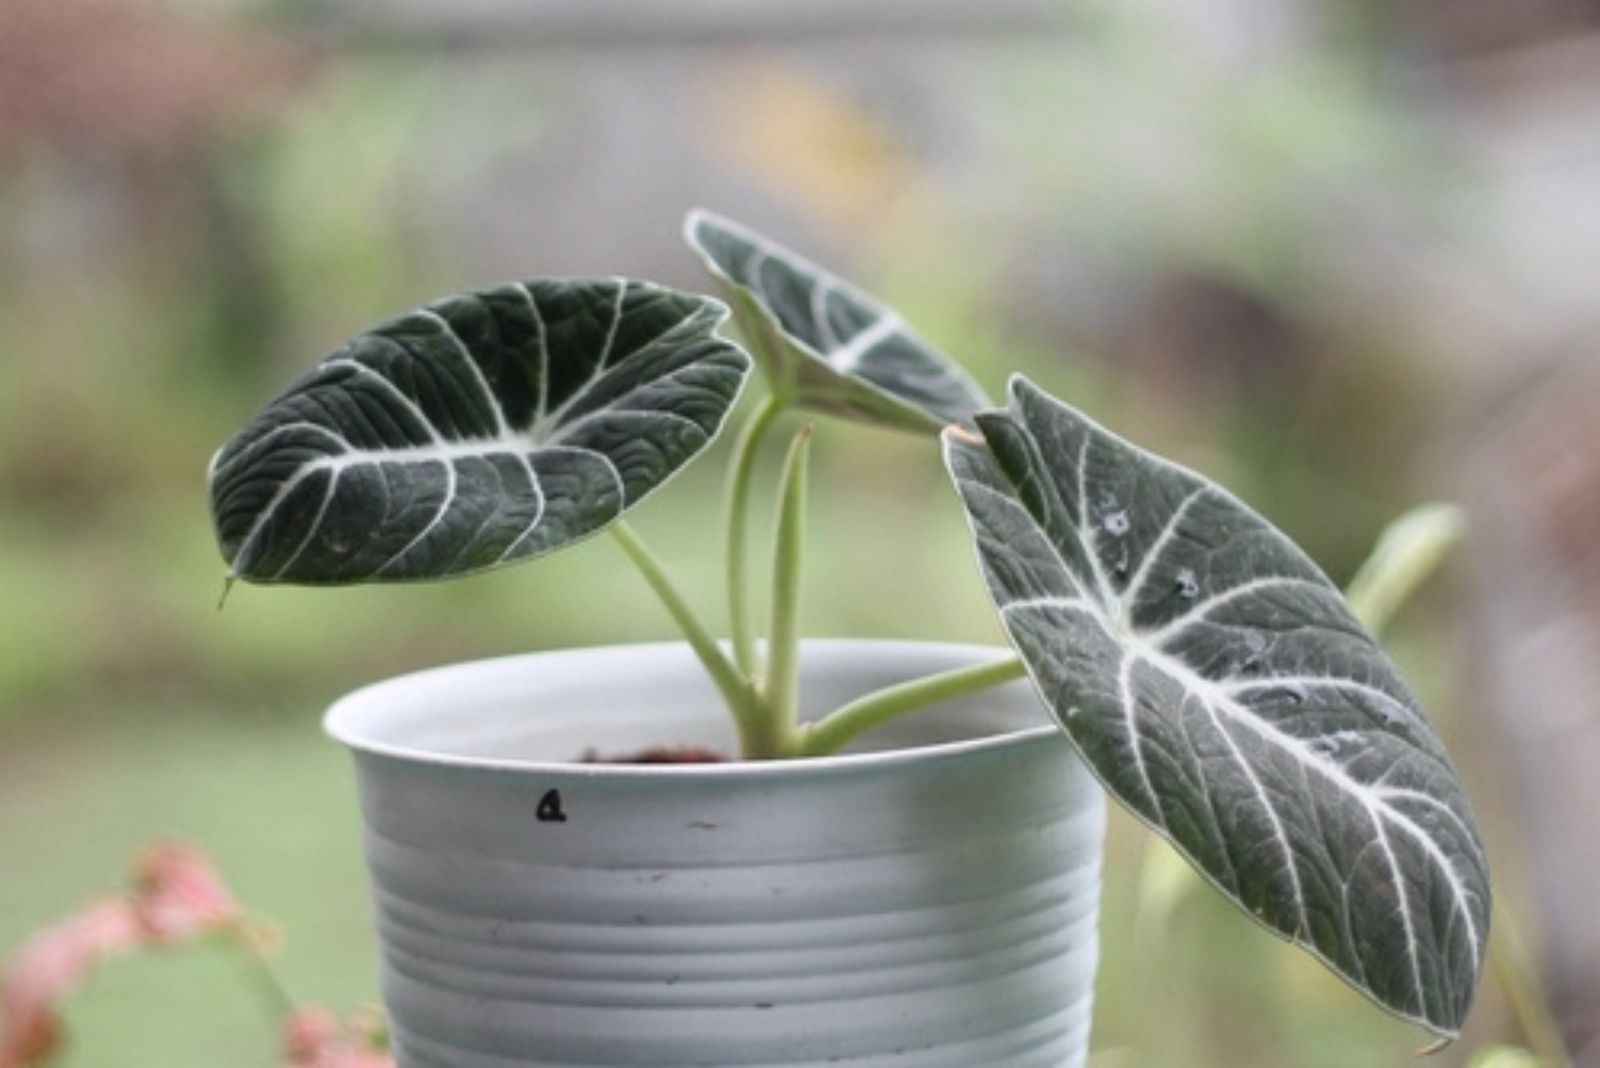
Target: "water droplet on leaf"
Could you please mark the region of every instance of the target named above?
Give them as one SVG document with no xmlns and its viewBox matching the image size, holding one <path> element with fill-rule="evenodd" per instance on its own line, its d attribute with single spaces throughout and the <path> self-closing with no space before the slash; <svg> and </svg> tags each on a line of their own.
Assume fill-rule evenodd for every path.
<svg viewBox="0 0 1600 1068">
<path fill-rule="evenodd" d="M 1342 750 L 1358 748 L 1362 745 L 1362 737 L 1358 732 L 1347 730 L 1341 730 L 1313 740 L 1309 747 L 1315 752 L 1325 756 L 1337 756 Z"/>
<path fill-rule="evenodd" d="M 1178 571 L 1175 582 L 1176 591 L 1179 596 L 1187 600 L 1192 600 L 1199 596 L 1199 584 L 1195 572 L 1189 568 L 1183 568 Z"/>
<path fill-rule="evenodd" d="M 1105 515 L 1102 520 L 1102 524 L 1105 531 L 1113 536 L 1119 537 L 1125 535 L 1130 529 L 1130 521 L 1126 511 L 1119 509 Z"/>
</svg>

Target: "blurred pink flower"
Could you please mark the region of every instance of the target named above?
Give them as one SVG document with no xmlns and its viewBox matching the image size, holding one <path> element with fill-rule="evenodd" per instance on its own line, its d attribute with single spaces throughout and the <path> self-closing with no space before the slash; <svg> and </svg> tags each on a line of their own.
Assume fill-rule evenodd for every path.
<svg viewBox="0 0 1600 1068">
<path fill-rule="evenodd" d="M 0 1023 L 0 1068 L 22 1068 L 43 1063 L 58 1048 L 62 1032 L 58 1004 L 96 965 L 108 957 L 148 945 L 169 946 L 211 931 L 227 928 L 242 929 L 242 915 L 207 859 L 195 848 L 163 842 L 147 848 L 135 862 L 132 889 L 122 897 L 102 901 L 35 934 L 16 955 L 3 979 L 3 1019 Z"/>
<path fill-rule="evenodd" d="M 339 1038 L 340 1025 L 336 1017 L 326 1010 L 314 1007 L 306 1007 L 298 1010 L 289 1017 L 284 1026 L 283 1048 L 286 1064 L 299 1065 L 315 1064 Z"/>
<path fill-rule="evenodd" d="M 203 853 L 180 843 L 162 842 L 145 849 L 135 862 L 132 888 L 121 897 L 103 900 L 33 935 L 14 958 L 0 983 L 0 1068 L 35 1068 L 49 1060 L 61 1044 L 62 1028 L 58 1008 L 63 998 L 105 958 L 138 948 L 168 947 L 216 932 L 228 932 L 245 952 L 262 964 L 264 929 L 244 914 Z M 393 1068 L 393 1059 L 381 1049 L 381 1024 L 359 1015 L 346 1025 L 323 1009 L 307 1008 L 294 1011 L 286 1022 L 283 1040 L 284 1068 Z"/>
<path fill-rule="evenodd" d="M 231 894 L 223 884 L 209 860 L 197 849 L 180 843 L 161 842 L 147 848 L 135 862 L 132 907 L 146 936 L 156 944 L 167 945 L 239 923 L 243 916 Z"/>
<path fill-rule="evenodd" d="M 62 1035 L 57 1007 L 64 996 L 84 979 L 90 970 L 103 959 L 136 947 L 143 939 L 143 930 L 133 908 L 125 900 L 104 900 L 33 935 L 16 955 L 3 981 L 4 1030 L 0 1032 L 0 1068 L 20 1068 L 41 1063 L 55 1051 Z"/>
<path fill-rule="evenodd" d="M 345 1028 L 329 1011 L 309 1006 L 298 1010 L 286 1022 L 283 1042 L 284 1068 L 393 1068 L 394 1062 L 388 1054 L 376 1048 L 373 1035 L 357 1024 Z"/>
</svg>

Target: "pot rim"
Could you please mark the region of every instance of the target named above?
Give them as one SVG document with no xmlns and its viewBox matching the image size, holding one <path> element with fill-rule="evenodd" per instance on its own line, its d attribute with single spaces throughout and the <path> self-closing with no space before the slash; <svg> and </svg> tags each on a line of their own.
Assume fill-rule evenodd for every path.
<svg viewBox="0 0 1600 1068">
<path fill-rule="evenodd" d="M 689 650 L 686 642 L 671 640 L 555 648 L 445 664 L 393 676 L 352 690 L 330 704 L 322 719 L 323 732 L 359 756 L 373 756 L 412 765 L 588 779 L 636 780 L 702 778 L 731 780 L 780 779 L 791 776 L 813 776 L 830 770 L 859 772 L 997 753 L 1054 739 L 1065 733 L 1046 720 L 1042 703 L 1040 726 L 1003 729 L 979 737 L 905 746 L 885 750 L 779 760 L 748 760 L 737 758 L 721 763 L 681 764 L 615 764 L 470 756 L 374 739 L 361 728 L 372 704 L 418 683 L 546 656 L 600 657 L 611 651 Z M 1008 647 L 975 643 L 875 638 L 806 638 L 803 648 L 814 653 L 867 648 L 891 652 L 947 653 L 974 664 L 984 657 L 997 659 L 1012 652 Z"/>
</svg>

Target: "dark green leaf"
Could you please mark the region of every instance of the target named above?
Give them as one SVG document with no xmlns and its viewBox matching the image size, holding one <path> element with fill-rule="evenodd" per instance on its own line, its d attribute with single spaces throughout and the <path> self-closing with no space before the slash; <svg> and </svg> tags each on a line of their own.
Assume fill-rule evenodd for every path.
<svg viewBox="0 0 1600 1068">
<path fill-rule="evenodd" d="M 1487 862 L 1460 784 L 1434 732 L 1392 664 L 1319 569 L 1289 539 L 1218 485 L 1126 443 L 1019 378 L 1007 409 L 978 415 L 983 441 L 947 431 L 946 460 L 969 515 L 983 573 L 1007 631 L 1045 702 L 1110 790 L 1136 815 L 1166 837 L 1219 889 L 1264 924 L 1303 946 L 1388 1010 L 1446 1036 L 1457 1033 L 1471 1002 L 1487 944 L 1491 896 Z"/>
<path fill-rule="evenodd" d="M 848 283 L 753 231 L 708 212 L 695 210 L 685 222 L 685 238 L 720 285 L 776 392 L 799 405 L 864 421 L 913 430 L 928 430 L 964 420 L 989 403 L 980 388 L 956 365 L 914 335 L 896 313 Z"/>
<path fill-rule="evenodd" d="M 715 301 L 623 279 L 545 279 L 510 284 L 441 300 L 365 332 L 330 355 L 255 418 L 213 458 L 210 474 L 211 507 L 217 535 L 231 575 L 262 582 L 334 583 L 435 578 L 490 568 L 560 548 L 604 528 L 683 467 L 715 438 L 749 370 L 744 352 L 714 334 L 729 312 Z"/>
</svg>

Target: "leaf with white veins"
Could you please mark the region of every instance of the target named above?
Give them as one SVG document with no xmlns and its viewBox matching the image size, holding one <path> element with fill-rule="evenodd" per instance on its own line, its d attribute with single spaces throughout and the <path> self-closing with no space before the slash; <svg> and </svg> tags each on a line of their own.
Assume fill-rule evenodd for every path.
<svg viewBox="0 0 1600 1068">
<path fill-rule="evenodd" d="M 214 456 L 210 471 L 211 508 L 217 536 L 231 575 L 255 581 L 320 584 L 436 578 L 486 569 L 553 551 L 605 528 L 690 461 L 715 438 L 749 371 L 749 357 L 715 333 L 729 313 L 720 302 L 626 279 L 535 279 L 446 298 L 373 328 L 333 352 L 258 415 Z"/>
<path fill-rule="evenodd" d="M 699 209 L 685 221 L 685 239 L 717 281 L 776 393 L 802 406 L 868 422 L 916 431 L 927 431 L 967 419 L 990 401 L 963 370 L 912 333 L 899 315 L 859 289 L 791 251 L 735 222 Z"/>
<path fill-rule="evenodd" d="M 1461 786 L 1436 735 L 1392 664 L 1318 567 L 1284 535 L 1226 491 L 1203 477 L 1136 448 L 1019 378 L 1012 381 L 1009 407 L 977 416 L 982 442 L 956 431 L 946 433 L 946 461 L 967 511 L 983 572 L 1002 621 L 1045 702 L 1107 787 L 1142 820 L 1170 840 L 1218 889 L 1266 926 L 1301 945 L 1386 1009 L 1444 1036 L 1457 1034 L 1471 1002 L 1487 944 L 1491 900 L 1487 861 Z"/>
</svg>

